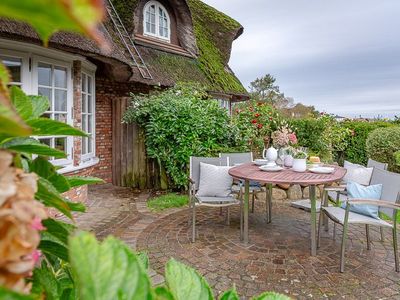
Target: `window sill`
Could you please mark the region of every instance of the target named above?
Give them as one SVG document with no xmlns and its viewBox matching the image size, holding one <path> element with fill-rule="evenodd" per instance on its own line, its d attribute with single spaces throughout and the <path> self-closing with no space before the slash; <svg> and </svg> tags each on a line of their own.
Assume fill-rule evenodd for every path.
<svg viewBox="0 0 400 300">
<path fill-rule="evenodd" d="M 58 170 L 59 175 L 60 174 L 64 174 L 72 172 L 79 171 L 79 170 L 94 166 L 94 165 L 98 164 L 99 160 L 99 158 L 97 157 L 93 157 L 93 158 L 84 162 L 82 162 L 77 166 L 70 165 L 66 166 L 65 167 Z"/>
</svg>

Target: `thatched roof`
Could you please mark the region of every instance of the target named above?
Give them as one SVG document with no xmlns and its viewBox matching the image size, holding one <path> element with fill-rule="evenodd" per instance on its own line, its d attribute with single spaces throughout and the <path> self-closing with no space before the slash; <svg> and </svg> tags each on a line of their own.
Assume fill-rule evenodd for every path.
<svg viewBox="0 0 400 300">
<path fill-rule="evenodd" d="M 118 80 L 127 80 L 136 81 L 151 85 L 171 86 L 180 81 L 195 81 L 203 83 L 211 91 L 242 95 L 247 92 L 228 66 L 232 43 L 243 31 L 242 26 L 234 20 L 199 0 L 168 0 L 180 9 L 181 17 L 186 22 L 184 28 L 186 36 L 194 35 L 196 44 L 191 45 L 190 38 L 185 41 L 194 57 L 188 57 L 163 51 L 150 46 L 138 45 L 138 49 L 153 76 L 153 80 L 143 79 L 137 69 L 130 67 L 130 58 L 124 54 L 124 48 L 109 19 L 105 21 L 101 29 L 112 48 L 109 53 L 105 53 L 92 41 L 78 34 L 73 33 L 61 32 L 54 34 L 49 41 L 49 46 L 55 48 L 70 52 L 77 53 L 112 66 L 112 71 L 116 76 Z M 40 44 L 40 39 L 33 29 L 28 25 L 23 23 L 4 19 L 0 19 L 0 37 Z M 133 15 L 140 0 L 112 0 L 123 22 L 129 31 L 133 32 L 134 26 Z"/>
</svg>

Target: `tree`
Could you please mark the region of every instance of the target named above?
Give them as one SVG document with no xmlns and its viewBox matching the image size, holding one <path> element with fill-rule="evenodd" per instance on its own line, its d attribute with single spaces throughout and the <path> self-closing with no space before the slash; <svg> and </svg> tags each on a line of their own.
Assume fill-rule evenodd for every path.
<svg viewBox="0 0 400 300">
<path fill-rule="evenodd" d="M 284 93 L 280 92 L 279 86 L 275 84 L 276 79 L 270 74 L 266 74 L 264 77 L 258 78 L 251 82 L 249 87 L 250 89 L 250 96 L 257 101 L 261 102 L 265 102 L 272 105 L 276 108 L 280 109 L 292 106 L 294 102 L 293 98 L 289 97 L 285 97 Z"/>
</svg>

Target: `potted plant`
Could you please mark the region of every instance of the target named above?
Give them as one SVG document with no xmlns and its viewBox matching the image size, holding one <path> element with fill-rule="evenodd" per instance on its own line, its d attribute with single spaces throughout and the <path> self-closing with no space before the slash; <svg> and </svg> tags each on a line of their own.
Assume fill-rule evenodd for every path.
<svg viewBox="0 0 400 300">
<path fill-rule="evenodd" d="M 301 151 L 297 151 L 294 155 L 293 164 L 292 169 L 297 172 L 305 172 L 307 168 L 306 162 L 307 156 L 307 155 L 305 152 Z"/>
</svg>

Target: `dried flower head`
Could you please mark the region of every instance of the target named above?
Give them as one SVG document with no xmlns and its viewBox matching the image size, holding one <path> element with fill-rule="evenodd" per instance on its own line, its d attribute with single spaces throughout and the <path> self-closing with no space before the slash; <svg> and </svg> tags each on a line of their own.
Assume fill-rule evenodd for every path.
<svg viewBox="0 0 400 300">
<path fill-rule="evenodd" d="M 25 283 L 25 277 L 30 276 L 38 258 L 37 249 L 40 239 L 39 231 L 44 229 L 41 220 L 47 218 L 46 210 L 42 204 L 34 199 L 34 195 L 37 190 L 37 177 L 35 173 L 27 174 L 20 169 L 15 168 L 11 166 L 12 156 L 9 152 L 4 151 L 0 151 L 0 285 L 19 292 L 28 293 L 30 289 L 30 285 Z"/>
</svg>

